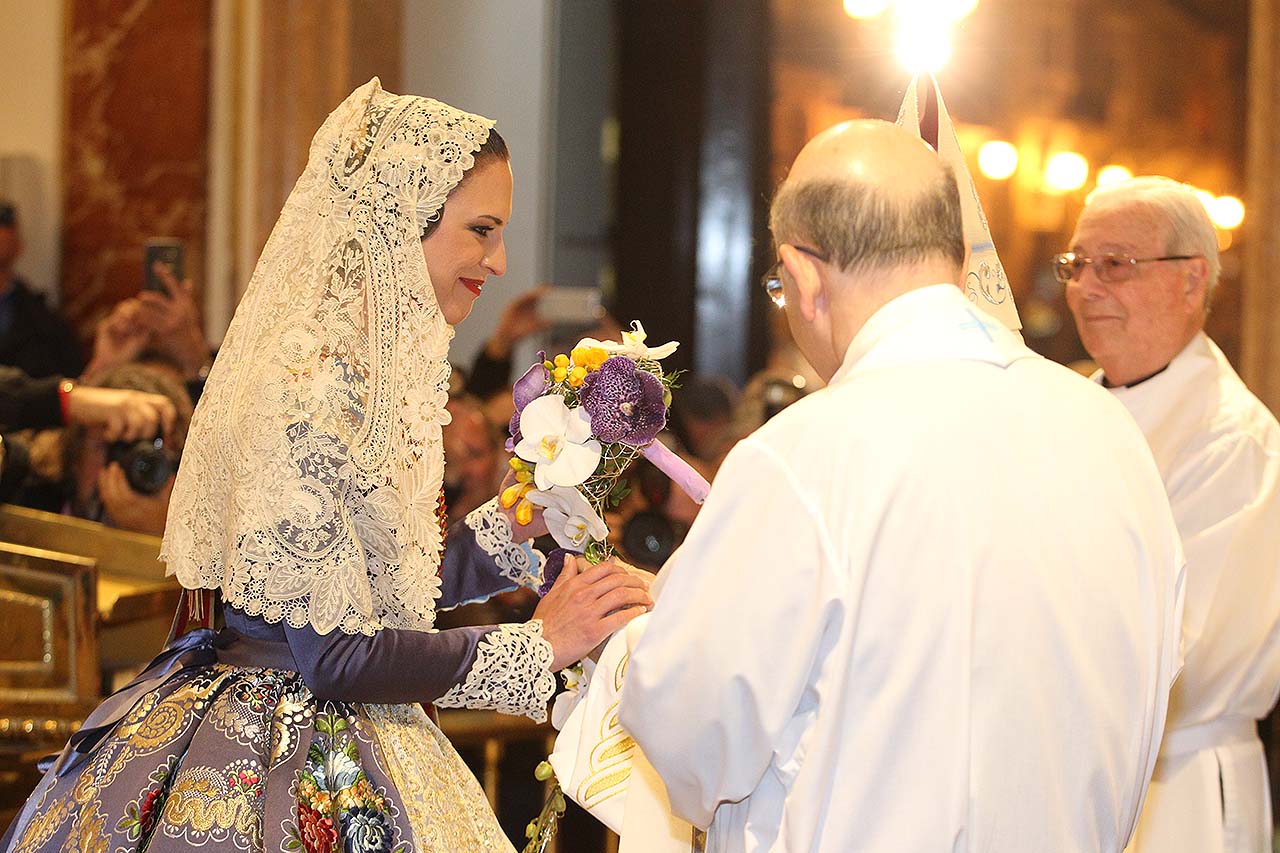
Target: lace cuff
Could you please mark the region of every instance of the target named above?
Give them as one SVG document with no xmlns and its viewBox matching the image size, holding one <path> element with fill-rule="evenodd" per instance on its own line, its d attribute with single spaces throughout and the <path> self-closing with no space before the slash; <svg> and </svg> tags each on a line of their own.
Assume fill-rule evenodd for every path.
<svg viewBox="0 0 1280 853">
<path fill-rule="evenodd" d="M 540 587 L 545 556 L 529 544 L 514 542 L 512 526 L 506 515 L 499 509 L 498 499 L 494 498 L 468 514 L 465 520 L 466 525 L 474 531 L 476 542 L 494 560 L 500 574 L 517 585 L 535 589 Z"/>
<path fill-rule="evenodd" d="M 550 668 L 554 658 L 552 645 L 542 637 L 542 625 L 540 619 L 525 623 L 500 625 L 484 637 L 478 645 L 475 660 L 464 680 L 434 702 L 436 706 L 498 711 L 514 715 L 524 715 L 540 723 L 546 720 L 547 703 L 555 692 L 556 684 Z"/>
</svg>

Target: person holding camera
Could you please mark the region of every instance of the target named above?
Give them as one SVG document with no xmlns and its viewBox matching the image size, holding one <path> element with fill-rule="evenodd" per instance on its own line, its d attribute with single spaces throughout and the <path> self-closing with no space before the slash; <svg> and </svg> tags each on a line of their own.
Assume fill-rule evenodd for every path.
<svg viewBox="0 0 1280 853">
<path fill-rule="evenodd" d="M 163 534 L 170 496 L 178 463 L 192 413 L 192 404 L 176 370 L 163 363 L 140 362 L 119 366 L 98 378 L 103 390 L 124 390 L 161 396 L 171 404 L 176 414 L 170 430 L 124 439 L 113 439 L 99 432 L 73 425 L 64 436 L 64 464 L 67 494 L 67 508 L 70 514 L 126 530 L 158 536 Z"/>
</svg>

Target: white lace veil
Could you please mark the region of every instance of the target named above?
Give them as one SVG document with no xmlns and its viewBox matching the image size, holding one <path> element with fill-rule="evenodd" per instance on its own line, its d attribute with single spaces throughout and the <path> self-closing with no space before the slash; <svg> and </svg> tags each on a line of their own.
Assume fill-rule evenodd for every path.
<svg viewBox="0 0 1280 853">
<path fill-rule="evenodd" d="M 386 93 L 376 78 L 352 93 L 326 120 L 311 142 L 308 164 L 281 212 L 225 338 L 193 420 L 171 501 L 162 552 L 169 570 L 187 588 L 220 588 L 224 601 L 268 621 L 369 635 L 384 627 L 427 630 L 433 626 L 443 540 L 439 517 L 444 462 L 440 429 L 447 421 L 448 344 L 453 334 L 435 301 L 419 240 L 487 138 L 493 122 L 432 100 Z"/>
</svg>

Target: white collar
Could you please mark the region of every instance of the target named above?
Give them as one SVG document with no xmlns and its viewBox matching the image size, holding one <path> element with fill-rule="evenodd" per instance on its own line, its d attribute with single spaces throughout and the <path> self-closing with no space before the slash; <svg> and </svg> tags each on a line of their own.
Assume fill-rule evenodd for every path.
<svg viewBox="0 0 1280 853">
<path fill-rule="evenodd" d="M 883 367 L 937 360 L 978 360 L 1004 367 L 1019 359 L 1037 356 L 1023 344 L 1019 337 L 1003 327 L 997 320 L 972 305 L 960 289 L 950 282 L 914 289 L 891 300 L 875 312 L 857 333 L 850 344 L 840 367 L 829 382 L 834 384 L 857 372 Z"/>
</svg>

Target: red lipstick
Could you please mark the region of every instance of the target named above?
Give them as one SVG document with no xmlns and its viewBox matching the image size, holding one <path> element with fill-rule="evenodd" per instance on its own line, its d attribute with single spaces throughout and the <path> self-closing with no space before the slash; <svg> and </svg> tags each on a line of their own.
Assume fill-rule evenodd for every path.
<svg viewBox="0 0 1280 853">
<path fill-rule="evenodd" d="M 465 287 L 478 297 L 481 293 L 484 283 L 484 279 L 477 279 L 463 278 L 459 280 Z"/>
</svg>

